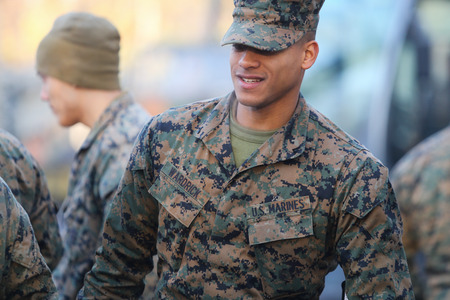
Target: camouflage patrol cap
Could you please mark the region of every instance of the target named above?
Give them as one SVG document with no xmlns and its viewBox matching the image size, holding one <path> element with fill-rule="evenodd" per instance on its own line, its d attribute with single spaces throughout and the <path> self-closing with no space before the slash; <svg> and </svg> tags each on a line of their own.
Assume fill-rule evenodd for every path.
<svg viewBox="0 0 450 300">
<path fill-rule="evenodd" d="M 270 51 L 278 51 L 289 47 L 301 39 L 306 32 L 315 31 L 319 21 L 319 12 L 325 0 L 234 0 L 233 23 L 225 35 L 222 40 L 222 45 L 231 44 L 244 44 L 261 50 Z"/>
</svg>

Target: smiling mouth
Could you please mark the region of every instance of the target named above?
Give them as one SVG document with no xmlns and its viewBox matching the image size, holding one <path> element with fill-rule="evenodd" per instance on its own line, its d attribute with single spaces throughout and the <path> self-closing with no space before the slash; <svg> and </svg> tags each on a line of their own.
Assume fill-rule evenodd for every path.
<svg viewBox="0 0 450 300">
<path fill-rule="evenodd" d="M 253 79 L 245 78 L 241 78 L 244 82 L 249 83 L 254 83 L 259 82 L 262 80 L 260 79 Z"/>
</svg>

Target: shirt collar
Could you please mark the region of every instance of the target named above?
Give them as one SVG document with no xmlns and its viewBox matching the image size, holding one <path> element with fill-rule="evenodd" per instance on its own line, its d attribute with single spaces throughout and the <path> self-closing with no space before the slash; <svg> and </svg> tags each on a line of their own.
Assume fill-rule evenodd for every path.
<svg viewBox="0 0 450 300">
<path fill-rule="evenodd" d="M 293 115 L 289 121 L 272 135 L 259 149 L 241 168 L 248 168 L 264 164 L 270 164 L 295 158 L 303 153 L 305 146 L 309 120 L 310 110 L 304 98 L 300 95 L 297 107 Z M 231 159 L 231 155 L 232 151 L 229 130 L 229 120 L 230 106 L 236 99 L 235 93 L 233 92 L 220 100 L 210 114 L 199 127 L 196 136 L 202 140 L 208 148 L 219 161 L 231 171 L 229 164 L 234 164 Z"/>
<path fill-rule="evenodd" d="M 112 121 L 116 119 L 118 114 L 124 110 L 133 103 L 131 96 L 128 92 L 123 92 L 109 104 L 107 108 L 103 112 L 93 126 L 87 137 L 83 143 L 80 149 L 85 149 L 90 147 L 100 133 L 105 130 L 105 129 Z"/>
</svg>

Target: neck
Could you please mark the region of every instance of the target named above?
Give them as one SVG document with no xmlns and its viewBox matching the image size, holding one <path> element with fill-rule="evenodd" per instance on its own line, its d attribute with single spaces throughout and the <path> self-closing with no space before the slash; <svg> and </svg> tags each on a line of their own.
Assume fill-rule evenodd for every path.
<svg viewBox="0 0 450 300">
<path fill-rule="evenodd" d="M 110 91 L 102 90 L 82 89 L 80 92 L 80 99 L 82 106 L 83 113 L 82 114 L 82 119 L 79 121 L 90 128 L 93 126 L 100 116 L 113 100 L 117 98 L 123 91 L 117 90 Z"/>
<path fill-rule="evenodd" d="M 237 123 L 246 128 L 261 131 L 270 131 L 275 130 L 285 125 L 291 118 L 297 106 L 298 100 L 298 96 L 295 101 L 285 102 L 278 102 L 263 108 L 257 108 L 250 106 L 246 106 L 237 101 L 237 105 L 235 113 L 235 119 Z"/>
</svg>

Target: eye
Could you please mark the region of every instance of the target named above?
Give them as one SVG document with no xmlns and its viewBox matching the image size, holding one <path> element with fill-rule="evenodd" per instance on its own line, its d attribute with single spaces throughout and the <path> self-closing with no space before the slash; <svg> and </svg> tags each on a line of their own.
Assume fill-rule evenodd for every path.
<svg viewBox="0 0 450 300">
<path fill-rule="evenodd" d="M 259 55 L 266 56 L 271 56 L 276 54 L 281 51 L 272 51 L 262 50 L 252 47 L 242 44 L 233 44 L 233 50 L 236 52 L 250 51 Z"/>
<path fill-rule="evenodd" d="M 267 56 L 271 56 L 277 53 L 277 51 L 272 51 L 264 50 L 254 49 L 253 51 L 256 53 L 260 55 Z"/>
<path fill-rule="evenodd" d="M 248 47 L 242 44 L 233 44 L 233 47 L 234 51 L 239 52 L 245 51 Z"/>
</svg>

